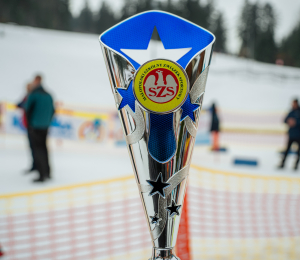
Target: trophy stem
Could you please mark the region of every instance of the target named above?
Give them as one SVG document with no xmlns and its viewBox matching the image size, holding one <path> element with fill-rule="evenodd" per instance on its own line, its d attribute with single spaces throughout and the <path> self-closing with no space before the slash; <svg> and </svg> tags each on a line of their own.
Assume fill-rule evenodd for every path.
<svg viewBox="0 0 300 260">
<path fill-rule="evenodd" d="M 173 254 L 172 250 L 174 249 L 170 248 L 168 249 L 164 248 L 153 248 L 153 253 L 152 258 L 148 259 L 151 260 L 181 260 L 174 254 Z"/>
</svg>

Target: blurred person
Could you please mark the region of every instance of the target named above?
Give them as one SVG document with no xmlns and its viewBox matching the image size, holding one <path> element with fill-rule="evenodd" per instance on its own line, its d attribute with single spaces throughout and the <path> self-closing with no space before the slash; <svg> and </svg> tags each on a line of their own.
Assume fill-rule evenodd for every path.
<svg viewBox="0 0 300 260">
<path fill-rule="evenodd" d="M 284 165 L 289 151 L 291 147 L 294 142 L 297 143 L 298 147 L 297 158 L 294 167 L 295 171 L 298 167 L 300 155 L 300 109 L 299 104 L 297 99 L 292 100 L 292 109 L 288 114 L 284 121 L 289 127 L 288 134 L 288 141 L 286 149 L 283 156 L 282 161 L 278 168 L 284 168 Z"/>
<path fill-rule="evenodd" d="M 211 114 L 211 126 L 210 130 L 212 134 L 212 150 L 214 151 L 218 151 L 219 149 L 219 118 L 217 112 L 217 108 L 215 103 L 213 103 L 211 109 L 210 108 Z"/>
<path fill-rule="evenodd" d="M 28 127 L 32 139 L 33 153 L 36 168 L 39 173 L 39 177 L 32 182 L 43 182 L 47 179 L 51 178 L 46 140 L 47 140 L 48 129 L 50 125 L 55 111 L 54 109 L 53 100 L 51 96 L 42 86 L 42 77 L 38 74 L 33 81 L 33 90 L 29 95 L 25 105 L 26 116 L 28 121 Z"/>
<path fill-rule="evenodd" d="M 30 169 L 25 171 L 25 173 L 29 173 L 35 170 L 36 170 L 33 153 L 32 139 L 30 133 L 32 132 L 28 130 L 28 126 L 25 109 L 25 106 L 28 96 L 32 90 L 33 88 L 33 86 L 30 82 L 26 87 L 26 94 L 22 101 L 17 104 L 17 107 L 23 110 L 22 121 L 23 126 L 26 128 L 29 145 L 31 151 L 32 159 L 32 165 Z"/>
</svg>

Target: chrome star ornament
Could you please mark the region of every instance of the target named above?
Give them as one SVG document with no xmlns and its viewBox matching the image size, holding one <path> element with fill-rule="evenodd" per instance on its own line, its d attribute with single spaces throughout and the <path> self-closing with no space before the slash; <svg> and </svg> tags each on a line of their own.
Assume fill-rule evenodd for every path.
<svg viewBox="0 0 300 260">
<path fill-rule="evenodd" d="M 155 225 L 159 223 L 159 221 L 163 220 L 157 216 L 159 215 L 157 213 L 153 216 L 150 216 L 151 222 L 151 224 L 155 224 Z"/>
<path fill-rule="evenodd" d="M 169 211 L 169 216 L 172 217 L 176 215 L 180 216 L 179 215 L 179 211 L 178 210 L 180 209 L 181 205 L 176 205 L 175 201 L 173 199 L 171 205 L 166 208 L 167 211 Z"/>
<path fill-rule="evenodd" d="M 163 182 L 163 178 L 162 173 L 159 173 L 159 174 L 156 180 L 155 181 L 147 180 L 148 183 L 152 186 L 152 190 L 150 191 L 149 196 L 154 196 L 152 195 L 158 194 L 164 198 L 165 198 L 165 196 L 164 189 L 165 189 L 171 185 Z"/>
</svg>

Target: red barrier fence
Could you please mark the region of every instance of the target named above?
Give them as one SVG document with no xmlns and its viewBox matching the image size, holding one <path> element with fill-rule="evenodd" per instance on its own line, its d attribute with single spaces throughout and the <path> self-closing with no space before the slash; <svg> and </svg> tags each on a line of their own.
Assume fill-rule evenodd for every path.
<svg viewBox="0 0 300 260">
<path fill-rule="evenodd" d="M 25 259 L 35 260 L 54 259 L 118 259 L 141 260 L 150 258 L 152 245 L 134 177 L 130 176 L 116 179 L 23 193 L 0 195 L 0 241 L 7 260 Z M 208 260 L 235 259 L 244 260 L 271 259 L 283 259 L 296 260 L 300 258 L 300 249 L 298 245 L 300 241 L 300 178 L 268 176 L 259 176 L 225 172 L 191 166 L 189 185 L 182 212 L 176 251 L 181 260 L 203 259 Z"/>
</svg>

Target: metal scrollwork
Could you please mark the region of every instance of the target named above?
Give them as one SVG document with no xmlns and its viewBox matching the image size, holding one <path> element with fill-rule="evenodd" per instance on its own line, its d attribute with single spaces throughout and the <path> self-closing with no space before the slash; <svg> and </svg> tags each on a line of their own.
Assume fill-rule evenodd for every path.
<svg viewBox="0 0 300 260">
<path fill-rule="evenodd" d="M 197 99 L 203 94 L 204 94 L 206 85 L 207 77 L 209 69 L 209 65 L 200 75 L 195 82 L 192 87 L 190 93 L 191 102 L 194 103 L 196 103 Z"/>
<path fill-rule="evenodd" d="M 128 105 L 124 107 L 132 117 L 135 123 L 135 130 L 131 133 L 129 135 L 125 136 L 126 142 L 129 144 L 133 144 L 137 142 L 143 137 L 145 130 L 145 120 L 144 115 L 142 111 L 137 102 L 136 100 L 135 103 L 135 112 L 133 112 L 131 108 Z"/>
</svg>

